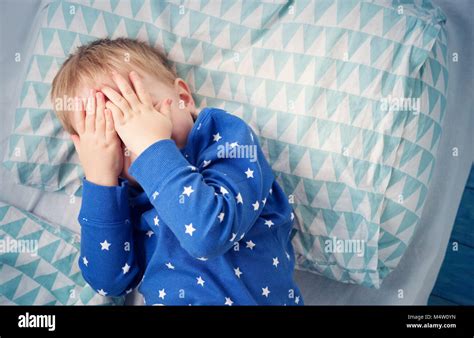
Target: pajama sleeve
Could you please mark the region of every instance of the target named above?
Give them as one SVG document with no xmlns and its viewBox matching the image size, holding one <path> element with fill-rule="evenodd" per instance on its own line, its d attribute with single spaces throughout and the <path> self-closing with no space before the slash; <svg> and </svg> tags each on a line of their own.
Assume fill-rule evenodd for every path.
<svg viewBox="0 0 474 338">
<path fill-rule="evenodd" d="M 256 138 L 250 128 L 241 119 L 226 113 L 221 122 L 202 121 L 188 138 L 189 154 L 182 154 L 173 140 L 161 140 L 148 147 L 134 162 L 129 171 L 143 188 L 157 212 L 159 217 L 171 230 L 179 241 L 180 245 L 191 255 L 197 258 L 211 258 L 222 255 L 244 236 L 255 223 L 262 210 L 274 179 L 272 171 L 261 151 Z M 245 156 L 238 158 L 232 155 L 232 148 L 235 156 L 237 149 L 241 149 Z M 259 245 L 250 241 L 247 245 Z M 208 125 L 213 123 L 213 129 Z"/>
<path fill-rule="evenodd" d="M 81 209 L 78 218 L 81 228 L 81 255 L 78 262 L 84 278 L 100 295 L 118 296 L 137 285 L 141 276 L 134 252 L 133 229 L 130 219 L 130 212 L 128 200 L 128 181 L 120 179 L 119 186 L 109 187 L 97 185 L 84 179 L 83 184 L 83 193 Z"/>
</svg>

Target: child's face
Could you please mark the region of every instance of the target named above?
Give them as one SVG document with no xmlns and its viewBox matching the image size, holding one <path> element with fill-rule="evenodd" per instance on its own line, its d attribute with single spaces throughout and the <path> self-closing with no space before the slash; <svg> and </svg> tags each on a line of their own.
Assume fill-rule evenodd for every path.
<svg viewBox="0 0 474 338">
<path fill-rule="evenodd" d="M 140 75 L 145 86 L 148 90 L 152 99 L 152 103 L 155 107 L 165 99 L 170 98 L 174 101 L 171 106 L 171 116 L 173 124 L 173 128 L 171 137 L 176 143 L 179 148 L 183 148 L 186 144 L 188 135 L 192 128 L 194 123 L 193 115 L 195 115 L 196 111 L 192 95 L 186 83 L 180 78 L 176 79 L 174 86 L 159 81 L 156 77 L 137 71 Z M 120 91 L 110 75 L 103 75 L 95 84 L 88 86 L 83 86 L 79 91 L 79 96 L 84 98 L 88 97 L 91 89 L 98 91 L 104 86 L 111 87 L 120 94 Z M 132 185 L 137 185 L 136 181 L 128 174 L 128 170 L 135 159 L 137 155 L 125 150 L 125 146 L 121 143 L 124 150 L 124 164 L 121 176 L 128 179 Z M 125 73 L 124 77 L 128 79 L 128 77 Z"/>
</svg>

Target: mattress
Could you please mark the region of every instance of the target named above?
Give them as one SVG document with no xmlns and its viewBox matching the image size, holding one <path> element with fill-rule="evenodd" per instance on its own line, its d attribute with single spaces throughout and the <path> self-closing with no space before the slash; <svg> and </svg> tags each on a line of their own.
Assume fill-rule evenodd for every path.
<svg viewBox="0 0 474 338">
<path fill-rule="evenodd" d="M 448 56 L 455 50 L 460 56 L 458 63 L 450 63 L 450 83 L 448 95 L 448 103 L 443 134 L 440 142 L 437 162 L 421 220 L 413 241 L 397 269 L 387 278 L 379 291 L 359 286 L 343 284 L 320 276 L 300 271 L 296 271 L 296 279 L 302 290 L 306 304 L 425 304 L 434 284 L 442 262 L 458 206 L 474 155 L 471 149 L 473 141 L 469 126 L 473 126 L 472 97 L 469 92 L 473 86 L 472 80 L 473 75 L 467 60 L 472 58 L 472 46 L 466 40 L 472 39 L 472 24 L 468 15 L 474 8 L 474 4 L 469 0 L 461 0 L 454 2 L 447 0 L 434 0 L 444 11 L 448 18 L 447 24 L 449 47 Z M 11 0 L 0 3 L 2 49 L 0 53 L 0 69 L 2 77 L 2 88 L 0 96 L 2 119 L 0 126 L 0 158 L 4 158 L 4 154 L 13 123 L 13 115 L 20 83 L 25 69 L 22 62 L 27 62 L 38 27 L 37 16 L 44 8 L 48 1 L 32 0 L 19 2 Z M 0 200 L 31 212 L 47 221 L 63 225 L 74 231 L 79 233 L 79 226 L 76 219 L 80 206 L 80 200 L 63 194 L 49 193 L 29 187 L 14 184 L 9 172 L 0 166 Z M 21 62 L 15 62 L 14 53 L 21 53 Z M 458 148 L 458 157 L 453 156 L 453 148 Z"/>
</svg>

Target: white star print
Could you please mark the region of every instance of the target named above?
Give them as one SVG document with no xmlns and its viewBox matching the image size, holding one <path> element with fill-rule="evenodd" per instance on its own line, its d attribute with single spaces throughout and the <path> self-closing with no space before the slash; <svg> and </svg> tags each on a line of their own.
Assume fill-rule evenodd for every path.
<svg viewBox="0 0 474 338">
<path fill-rule="evenodd" d="M 123 272 L 123 274 L 125 274 L 129 272 L 130 267 L 126 262 L 125 264 L 122 268 Z"/>
<path fill-rule="evenodd" d="M 146 234 L 150 239 L 151 237 L 154 233 L 154 232 L 150 230 L 149 231 L 148 230 Z"/>
<path fill-rule="evenodd" d="M 133 290 L 133 288 L 129 288 L 131 289 L 126 290 L 126 294 L 130 294 Z"/>
<path fill-rule="evenodd" d="M 237 235 L 236 233 L 232 233 L 232 236 L 230 240 L 232 243 L 234 241 Z"/>
<path fill-rule="evenodd" d="M 88 261 L 86 257 L 84 255 L 83 260 L 83 264 L 86 266 L 88 266 Z"/>
<path fill-rule="evenodd" d="M 186 227 L 185 233 L 190 234 L 188 235 L 192 236 L 194 231 L 196 230 L 193 226 L 191 222 L 190 224 L 186 225 L 185 224 L 185 229 Z"/>
<path fill-rule="evenodd" d="M 203 163 L 203 168 L 208 166 L 211 162 L 211 160 L 204 160 Z"/>
<path fill-rule="evenodd" d="M 248 168 L 246 172 L 245 173 L 248 179 L 249 178 L 254 178 L 253 173 L 255 172 L 249 168 Z"/>
<path fill-rule="evenodd" d="M 233 148 L 239 145 L 238 144 L 237 142 L 234 142 L 230 144 L 230 147 Z"/>
<path fill-rule="evenodd" d="M 198 169 L 196 167 L 191 165 L 192 166 L 189 166 L 187 167 L 191 169 L 191 171 L 194 171 Z"/>
<path fill-rule="evenodd" d="M 240 278 L 240 277 L 242 273 L 243 272 L 241 272 L 239 267 L 238 267 L 234 269 L 234 272 L 237 277 Z"/>
<path fill-rule="evenodd" d="M 298 304 L 299 304 L 300 298 L 301 297 L 297 296 L 295 298 L 295 303 Z"/>
<path fill-rule="evenodd" d="M 239 240 L 243 239 L 245 235 L 245 233 L 241 233 L 243 234 L 241 235 Z"/>
<path fill-rule="evenodd" d="M 270 289 L 269 291 L 268 286 L 264 287 L 266 288 L 262 288 L 262 295 L 268 298 L 269 293 L 270 295 Z"/>
<path fill-rule="evenodd" d="M 185 195 L 187 195 L 188 197 L 195 191 L 192 188 L 192 186 L 185 186 L 182 194 Z"/>
<path fill-rule="evenodd" d="M 221 185 L 220 190 L 221 194 L 224 195 L 228 194 L 228 191 L 222 186 Z"/>
<path fill-rule="evenodd" d="M 196 259 L 203 261 L 207 261 L 209 259 L 205 257 L 200 257 Z"/>
<path fill-rule="evenodd" d="M 213 141 L 216 142 L 217 142 L 222 138 L 218 132 L 217 134 L 213 134 Z"/>
<path fill-rule="evenodd" d="M 159 193 L 156 191 L 152 194 L 153 201 L 154 200 L 158 197 Z"/>
<path fill-rule="evenodd" d="M 239 203 L 243 204 L 243 199 L 240 193 L 238 193 L 237 197 L 236 195 L 237 204 Z"/>
<path fill-rule="evenodd" d="M 269 193 L 272 194 L 272 188 L 270 188 Z"/>
<path fill-rule="evenodd" d="M 159 298 L 164 299 L 166 295 L 165 289 L 164 288 L 160 290 L 159 291 Z"/>
<path fill-rule="evenodd" d="M 262 201 L 263 205 L 265 205 L 267 200 L 267 198 L 264 198 Z"/>
<path fill-rule="evenodd" d="M 174 270 L 175 268 L 172 264 L 171 262 L 168 262 L 166 265 L 168 269 Z"/>
<path fill-rule="evenodd" d="M 249 241 L 247 241 L 246 244 L 246 248 L 248 248 L 252 250 L 253 250 L 253 248 L 257 245 L 251 240 Z"/>
<path fill-rule="evenodd" d="M 224 305 L 232 306 L 233 302 L 230 297 L 225 297 L 225 303 Z"/>
<path fill-rule="evenodd" d="M 257 200 L 256 202 L 252 204 L 252 205 L 254 209 L 254 211 L 257 211 L 259 208 L 259 203 Z"/>
<path fill-rule="evenodd" d="M 200 276 L 196 278 L 197 280 L 197 284 L 201 285 L 203 287 L 205 282 L 202 278 L 201 276 Z"/>
<path fill-rule="evenodd" d="M 218 216 L 218 219 L 221 221 L 219 222 L 223 222 L 225 214 L 226 213 L 221 212 Z"/>
<path fill-rule="evenodd" d="M 155 216 L 153 220 L 154 220 L 154 224 L 155 226 L 159 226 L 159 221 L 158 216 Z"/>
<path fill-rule="evenodd" d="M 295 217 L 293 212 L 291 212 L 291 216 L 290 217 L 292 221 L 294 218 Z"/>
<path fill-rule="evenodd" d="M 278 257 L 274 257 L 276 258 L 273 258 L 273 264 L 272 265 L 276 267 L 278 266 L 279 262 Z"/>
<path fill-rule="evenodd" d="M 104 289 L 99 289 L 101 290 L 98 290 L 99 295 L 104 296 L 108 295 L 106 294 L 108 293 L 103 290 Z"/>
<path fill-rule="evenodd" d="M 270 228 L 275 224 L 270 220 L 266 220 L 265 223 L 265 225 L 269 226 L 267 227 Z"/>
<path fill-rule="evenodd" d="M 108 251 L 111 244 L 112 243 L 108 243 L 107 240 L 103 240 L 105 241 L 100 243 L 101 247 L 101 250 L 106 250 Z"/>
</svg>

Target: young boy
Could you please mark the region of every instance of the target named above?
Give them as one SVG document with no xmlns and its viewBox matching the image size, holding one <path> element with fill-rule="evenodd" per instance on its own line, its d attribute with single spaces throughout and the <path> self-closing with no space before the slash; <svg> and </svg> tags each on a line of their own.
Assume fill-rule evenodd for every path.
<svg viewBox="0 0 474 338">
<path fill-rule="evenodd" d="M 186 83 L 175 75 L 160 52 L 141 42 L 122 38 L 116 40 L 102 39 L 82 47 L 64 63 L 53 82 L 52 94 L 53 104 L 64 98 L 75 97 L 87 98 L 87 104 L 72 112 L 57 110 L 57 114 L 66 130 L 70 133 L 84 170 L 82 207 L 78 217 L 82 234 L 80 265 L 85 280 L 102 295 L 116 296 L 128 293 L 137 285 L 147 304 L 184 305 L 302 305 L 301 294 L 292 277 L 294 266 L 293 251 L 289 237 L 294 217 L 286 197 L 276 181 L 253 132 L 242 120 L 220 109 L 206 108 L 197 115 L 192 95 Z"/>
</svg>

